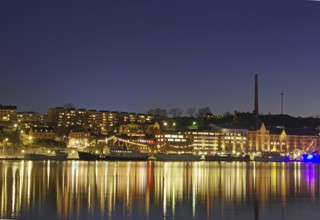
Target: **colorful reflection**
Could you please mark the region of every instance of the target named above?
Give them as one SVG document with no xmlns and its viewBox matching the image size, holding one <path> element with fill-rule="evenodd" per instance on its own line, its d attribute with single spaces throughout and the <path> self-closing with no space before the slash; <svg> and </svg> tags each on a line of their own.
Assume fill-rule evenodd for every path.
<svg viewBox="0 0 320 220">
<path fill-rule="evenodd" d="M 43 161 L 34 162 L 30 161 L 0 161 L 0 167 L 1 183 L 0 218 L 24 218 L 41 219 L 50 217 L 54 219 L 180 219 L 257 219 L 260 217 L 285 216 L 292 215 L 291 220 L 300 215 L 294 214 L 291 208 L 297 205 L 310 208 L 315 207 L 312 214 L 320 213 L 318 208 L 320 190 L 319 165 L 315 164 L 285 163 L 250 163 L 234 162 L 230 163 L 202 162 L 96 162 L 74 161 L 57 162 Z"/>
</svg>

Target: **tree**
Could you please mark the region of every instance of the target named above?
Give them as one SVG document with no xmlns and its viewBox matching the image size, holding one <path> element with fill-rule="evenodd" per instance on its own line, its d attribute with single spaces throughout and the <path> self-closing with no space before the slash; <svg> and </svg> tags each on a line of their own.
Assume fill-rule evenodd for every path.
<svg viewBox="0 0 320 220">
<path fill-rule="evenodd" d="M 189 107 L 187 110 L 187 114 L 191 117 L 195 117 L 196 111 L 196 109 L 192 107 Z"/>
<path fill-rule="evenodd" d="M 156 109 L 151 109 L 147 111 L 147 114 L 150 114 L 156 116 L 167 117 L 167 113 L 168 114 L 166 110 L 164 109 L 158 108 L 154 108 Z"/>
<path fill-rule="evenodd" d="M 75 109 L 76 108 L 74 104 L 72 103 L 66 103 L 68 104 L 64 104 L 63 107 L 63 108 L 68 109 Z"/>
<path fill-rule="evenodd" d="M 199 108 L 198 113 L 198 118 L 202 118 L 206 117 L 207 114 L 211 113 L 211 111 L 210 107 L 206 106 L 207 107 Z"/>
<path fill-rule="evenodd" d="M 168 113 L 174 118 L 181 117 L 182 113 L 183 115 L 183 110 L 179 108 L 172 108 L 170 109 L 169 109 Z"/>
<path fill-rule="evenodd" d="M 231 114 L 229 111 L 227 111 L 224 113 L 224 117 L 228 117 L 232 115 Z"/>
</svg>

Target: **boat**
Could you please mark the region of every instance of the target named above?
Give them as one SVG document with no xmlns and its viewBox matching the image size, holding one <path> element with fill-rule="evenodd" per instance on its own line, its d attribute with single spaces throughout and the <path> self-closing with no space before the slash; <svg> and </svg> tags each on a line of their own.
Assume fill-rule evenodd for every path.
<svg viewBox="0 0 320 220">
<path fill-rule="evenodd" d="M 301 155 L 301 162 L 320 162 L 320 153 L 317 149 L 317 141 L 315 138 L 311 143 L 308 148 L 309 150 L 313 145 L 313 151 L 309 153 L 305 153 Z"/>
<path fill-rule="evenodd" d="M 111 148 L 107 148 L 103 151 L 106 153 L 94 153 L 82 151 L 78 151 L 79 156 L 79 160 L 97 160 L 116 161 L 144 161 L 148 160 L 149 156 L 147 153 L 142 153 L 137 150 L 124 148 L 120 147 L 109 147 Z"/>
<path fill-rule="evenodd" d="M 203 160 L 202 155 L 186 154 L 182 154 L 164 153 L 155 153 L 153 156 L 155 157 L 157 161 L 201 161 Z"/>
<path fill-rule="evenodd" d="M 257 155 L 255 155 L 253 160 L 255 161 L 266 162 L 288 162 L 290 161 L 290 157 L 279 152 L 262 152 Z"/>
<path fill-rule="evenodd" d="M 302 156 L 301 161 L 304 162 L 320 162 L 320 153 L 318 151 L 314 151 L 314 152 L 302 154 Z"/>
<path fill-rule="evenodd" d="M 217 154 L 213 155 L 205 155 L 205 161 L 219 161 L 217 162 L 223 161 L 233 162 L 232 161 L 249 162 L 251 160 L 249 155 L 244 155 L 226 154 L 222 154 L 220 155 Z"/>
<path fill-rule="evenodd" d="M 24 159 L 27 160 L 66 160 L 68 156 L 69 155 L 65 152 L 62 152 L 58 151 L 60 152 L 46 153 L 25 153 L 24 155 Z"/>
</svg>

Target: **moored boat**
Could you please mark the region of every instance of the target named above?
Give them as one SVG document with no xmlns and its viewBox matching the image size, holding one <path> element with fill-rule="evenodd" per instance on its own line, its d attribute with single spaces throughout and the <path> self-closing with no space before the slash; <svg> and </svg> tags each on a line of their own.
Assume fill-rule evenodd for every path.
<svg viewBox="0 0 320 220">
<path fill-rule="evenodd" d="M 202 160 L 202 156 L 201 155 L 185 154 L 171 154 L 161 153 L 157 153 L 153 155 L 156 159 L 158 161 L 200 161 Z"/>
<path fill-rule="evenodd" d="M 290 161 L 290 157 L 286 155 L 279 152 L 262 152 L 257 155 L 255 155 L 253 160 L 255 161 L 266 162 L 288 162 Z"/>
<path fill-rule="evenodd" d="M 66 160 L 68 156 L 68 154 L 64 152 L 55 152 L 53 153 L 25 153 L 24 155 L 24 159 L 27 160 Z"/>
<path fill-rule="evenodd" d="M 220 155 L 216 154 L 214 155 L 205 155 L 205 161 L 218 161 L 218 162 L 222 161 L 226 161 L 230 162 L 235 161 L 249 162 L 250 160 L 250 156 L 248 155 L 240 155 L 228 154 L 224 154 Z"/>
<path fill-rule="evenodd" d="M 316 163 L 320 162 L 320 153 L 316 151 L 315 151 L 311 153 L 307 153 L 303 154 L 302 155 L 301 161 L 304 162 L 311 162 L 315 163 L 318 162 Z"/>
<path fill-rule="evenodd" d="M 106 148 L 108 149 L 106 153 L 95 153 L 80 151 L 78 151 L 79 156 L 79 160 L 98 160 L 117 161 L 144 161 L 148 160 L 149 155 L 146 153 L 142 153 L 137 150 L 132 149 L 120 148 L 116 147 L 112 147 L 110 148 Z"/>
</svg>

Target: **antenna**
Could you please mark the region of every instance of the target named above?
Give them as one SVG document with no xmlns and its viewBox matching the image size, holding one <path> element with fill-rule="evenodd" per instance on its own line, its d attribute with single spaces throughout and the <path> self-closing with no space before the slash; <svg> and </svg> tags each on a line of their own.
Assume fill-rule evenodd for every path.
<svg viewBox="0 0 320 220">
<path fill-rule="evenodd" d="M 284 94 L 282 90 L 280 94 L 281 96 L 281 115 L 283 115 L 283 98 Z"/>
<path fill-rule="evenodd" d="M 259 112 L 259 107 L 258 92 L 258 74 L 255 74 L 255 83 L 254 87 L 255 85 L 254 90 L 254 112 L 253 110 L 254 115 L 258 116 Z"/>
</svg>

